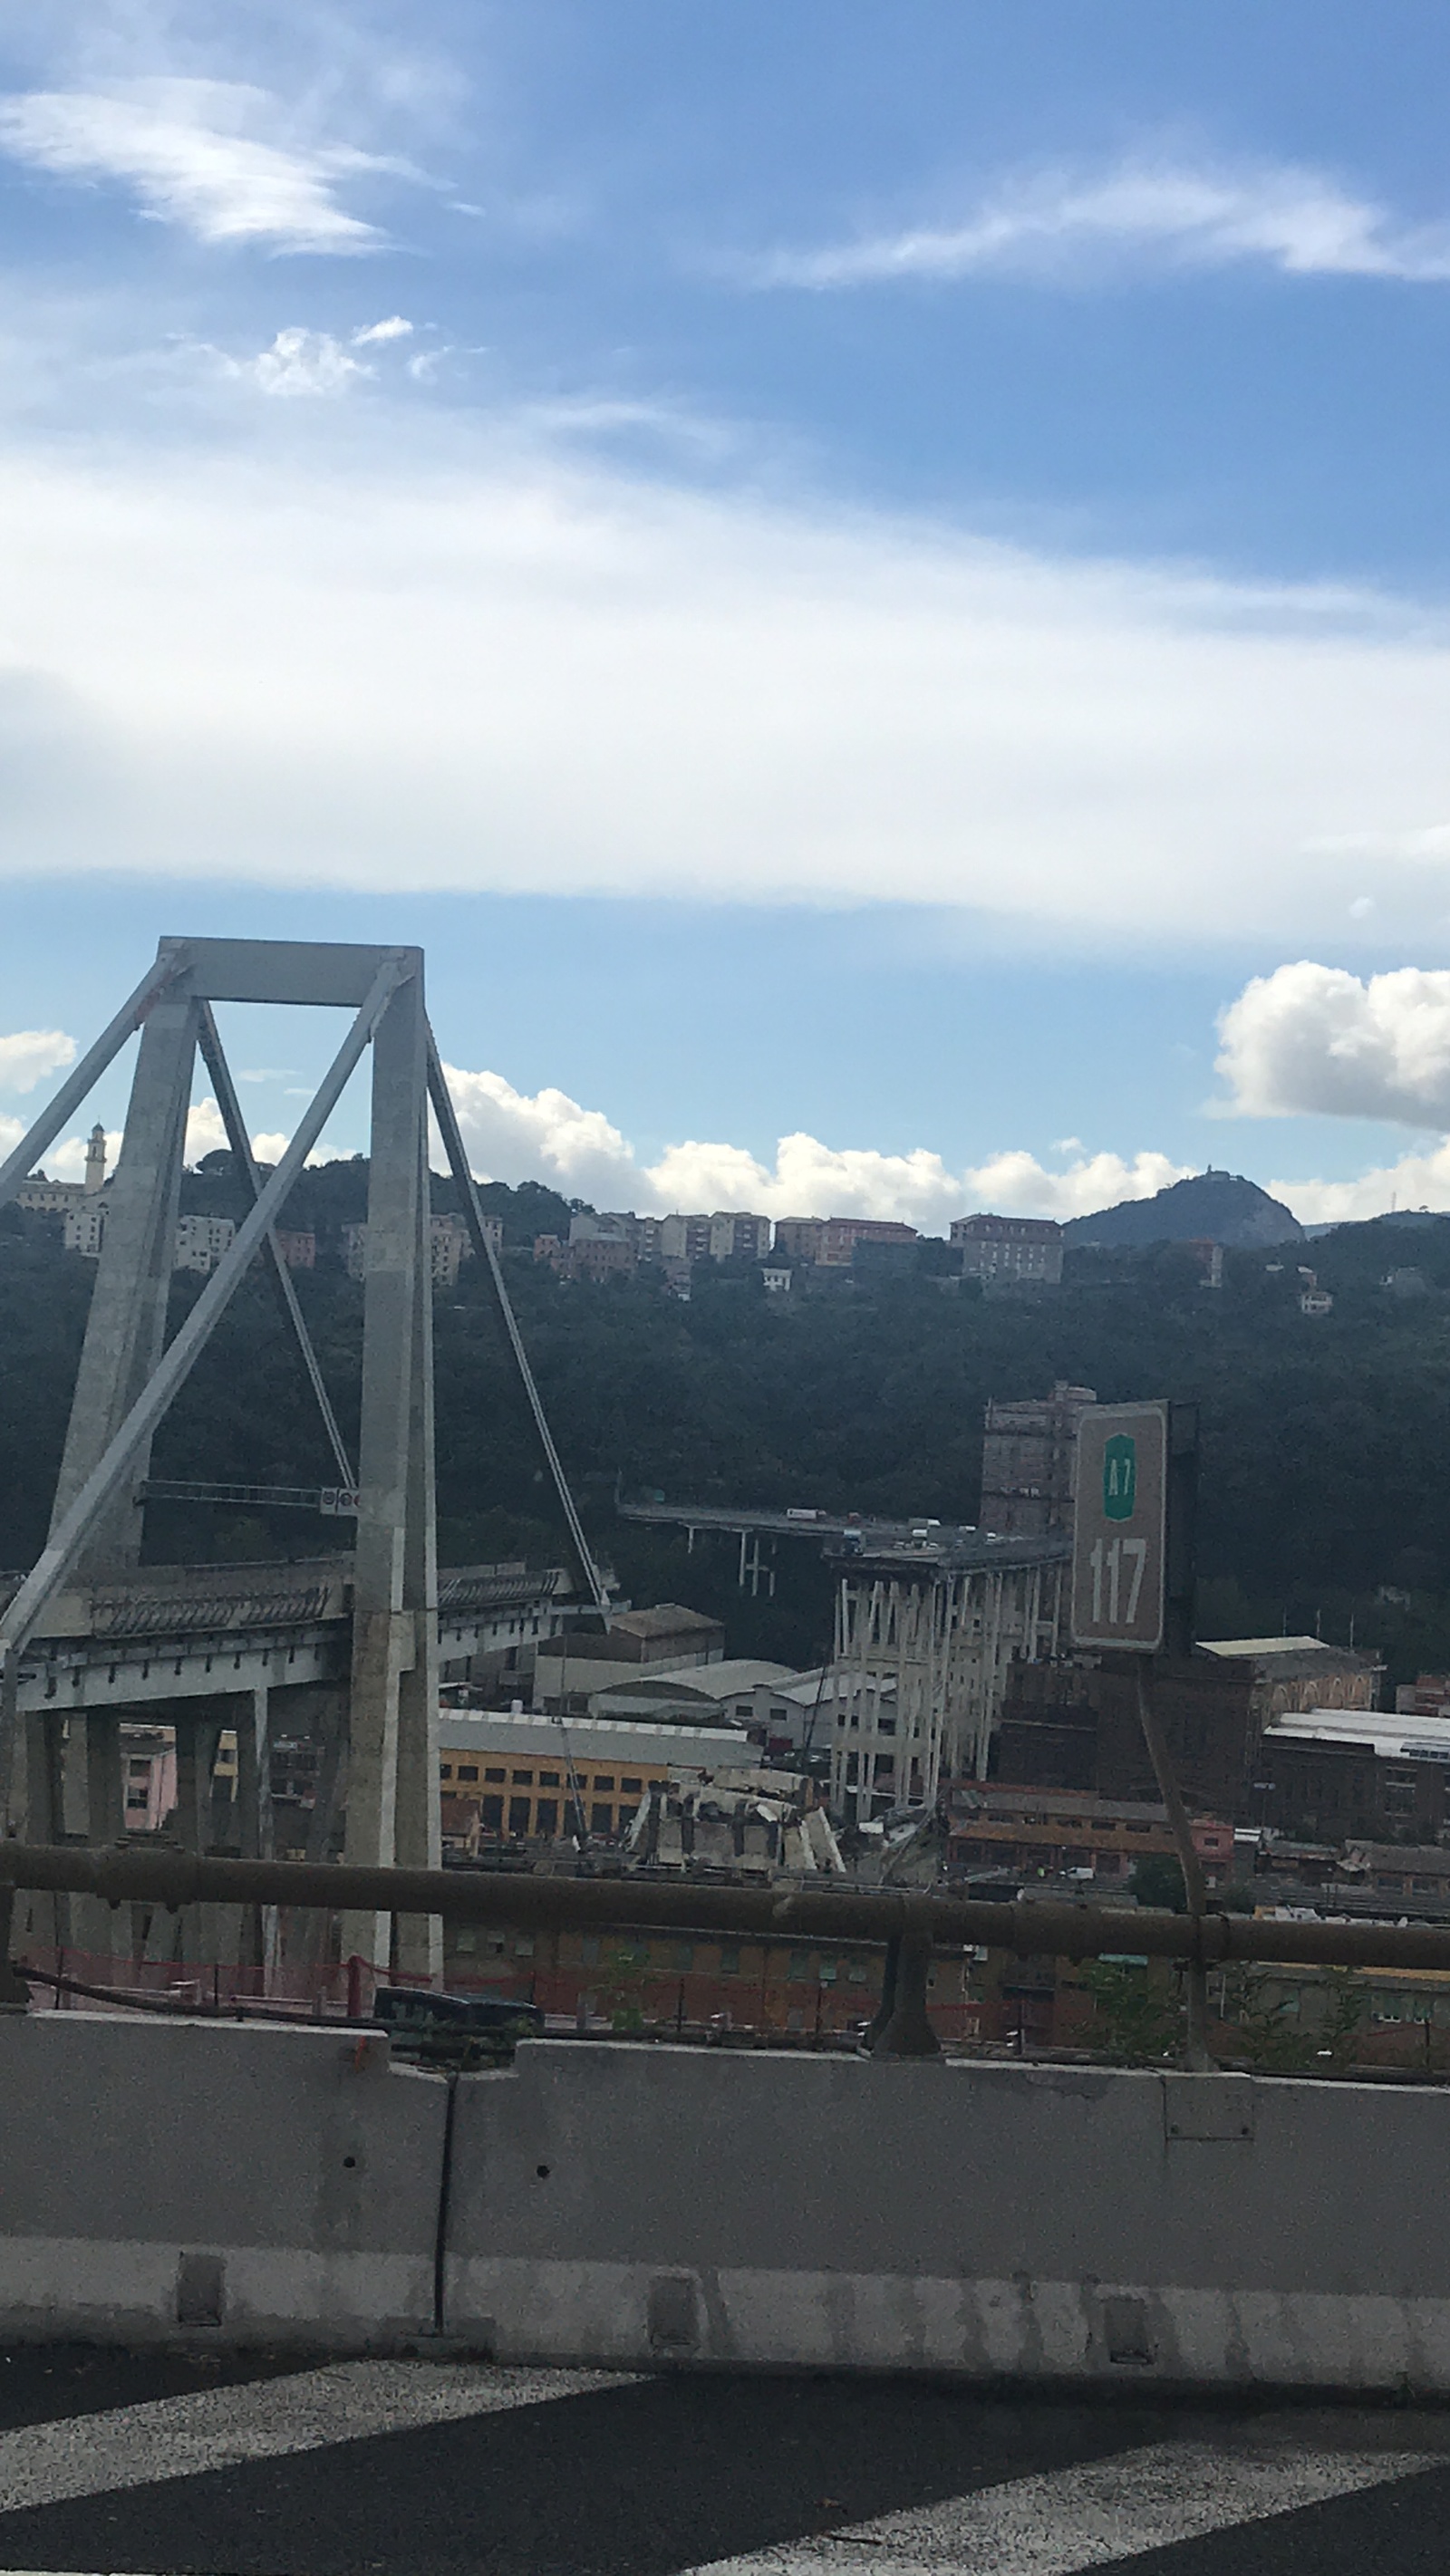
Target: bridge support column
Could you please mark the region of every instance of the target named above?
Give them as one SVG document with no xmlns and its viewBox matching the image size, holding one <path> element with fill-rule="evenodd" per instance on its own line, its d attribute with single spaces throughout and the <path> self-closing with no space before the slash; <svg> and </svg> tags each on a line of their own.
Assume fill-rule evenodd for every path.
<svg viewBox="0 0 1450 2576">
<path fill-rule="evenodd" d="M 161 1360 L 174 1255 L 183 1142 L 197 1032 L 197 1005 L 189 998 L 164 998 L 153 1004 L 143 1028 L 117 1171 L 109 1189 L 105 1231 L 52 1512 L 52 1538 Z M 85 1545 L 75 1573 L 81 1577 L 136 1564 L 140 1553 L 143 1508 L 131 1495 L 146 1471 L 149 1441 L 122 1493 L 110 1504 Z"/>
<path fill-rule="evenodd" d="M 395 1840 L 395 1859 L 400 1866 L 436 1869 L 442 1867 L 438 1715 L 439 1677 L 436 1540 L 433 1492 L 434 1398 L 431 1268 L 425 1129 L 414 1276 L 413 1362 L 409 1430 L 407 1513 L 404 1543 L 404 1594 L 412 1606 L 413 1652 L 400 1676 Z M 397 1966 L 431 1984 L 443 1983 L 443 1927 L 437 1917 L 402 1916 L 397 1923 Z"/>
<path fill-rule="evenodd" d="M 431 1259 L 426 1111 L 427 1031 L 421 968 L 395 990 L 376 1027 L 373 1044 L 372 1133 L 365 1284 L 359 1504 L 354 1577 L 354 1626 L 345 1856 L 350 1863 L 382 1865 L 438 1849 L 438 1778 L 436 1749 L 437 1601 L 433 1498 L 433 1422 L 431 1384 Z M 343 1957 L 358 1954 L 378 1968 L 390 1965 L 391 1927 L 387 1916 L 349 1912 L 342 1921 Z M 435 1975 L 442 1964 L 437 1926 L 406 1928 L 401 1951 L 412 1974 Z"/>
</svg>

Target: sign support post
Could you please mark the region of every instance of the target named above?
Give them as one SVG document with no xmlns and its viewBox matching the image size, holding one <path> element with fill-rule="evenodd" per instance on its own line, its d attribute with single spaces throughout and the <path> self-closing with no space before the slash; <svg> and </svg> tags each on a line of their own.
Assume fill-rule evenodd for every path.
<svg viewBox="0 0 1450 2576">
<path fill-rule="evenodd" d="M 1195 1943 L 1187 1974 L 1186 2063 L 1198 2072 L 1213 2066 L 1207 2047 L 1207 1974 L 1202 1937 L 1207 1891 L 1187 1812 L 1154 1704 L 1153 1683 L 1161 1650 L 1186 1656 L 1192 1648 L 1197 1454 L 1197 1407 L 1159 1402 L 1090 1408 L 1081 1418 L 1078 1433 L 1072 1596 L 1072 1642 L 1135 1655 L 1138 1717 L 1179 1859 Z"/>
</svg>

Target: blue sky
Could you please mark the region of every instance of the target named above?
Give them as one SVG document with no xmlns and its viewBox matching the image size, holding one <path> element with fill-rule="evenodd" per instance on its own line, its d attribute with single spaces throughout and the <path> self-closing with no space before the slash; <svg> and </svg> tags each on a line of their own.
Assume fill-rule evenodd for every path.
<svg viewBox="0 0 1450 2576">
<path fill-rule="evenodd" d="M 0 1135 L 10 1137 L 168 931 L 414 938 L 427 945 L 433 1013 L 479 1170 L 548 1179 L 599 1200 L 903 1213 L 935 1228 L 976 1203 L 1073 1213 L 1212 1160 L 1282 1186 L 1306 1218 L 1450 1200 L 1450 181 L 1443 141 L 1450 22 L 1432 6 L 952 5 L 498 5 L 491 7 L 56 6 L 11 8 L 0 36 L 0 793 Z M 298 1025 L 237 1038 L 258 1133 L 283 1134 L 330 1032 Z M 361 1106 L 345 1103 L 333 1139 L 361 1143 Z"/>
</svg>

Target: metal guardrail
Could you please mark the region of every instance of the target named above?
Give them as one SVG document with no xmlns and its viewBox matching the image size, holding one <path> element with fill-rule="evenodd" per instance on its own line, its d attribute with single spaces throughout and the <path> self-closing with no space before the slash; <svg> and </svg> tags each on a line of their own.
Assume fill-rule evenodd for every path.
<svg viewBox="0 0 1450 2576">
<path fill-rule="evenodd" d="M 1207 1910 L 1202 1916 L 1050 1900 L 999 1901 L 885 1888 L 737 1887 L 625 1877 L 603 1879 L 206 1857 L 176 1850 L 32 1845 L 0 1841 L 0 1890 L 87 1894 L 110 1904 L 141 1900 L 175 1908 L 200 1903 L 343 1909 L 535 1928 L 631 1928 L 891 1943 L 905 1938 L 941 1950 L 981 1947 L 1075 1960 L 1128 1953 L 1211 1967 L 1238 1962 L 1450 1970 L 1450 1925 L 1276 1920 Z"/>
<path fill-rule="evenodd" d="M 620 1877 L 603 1879 L 212 1858 L 175 1850 L 38 1846 L 0 1841 L 0 2007 L 26 2005 L 29 1989 L 9 1959 L 11 1919 L 17 1890 L 88 1895 L 112 1906 L 136 1900 L 178 1909 L 199 1904 L 355 1911 L 506 1925 L 517 1930 L 664 1930 L 773 1939 L 869 1942 L 885 1947 L 881 2003 L 864 2041 L 873 2057 L 928 2057 L 940 2053 L 927 2004 L 932 1954 L 973 1948 L 1075 1960 L 1126 1955 L 1181 1963 L 1201 1988 L 1209 1968 L 1236 1963 L 1324 1965 L 1355 1969 L 1450 1969 L 1450 1928 L 1444 1925 L 1283 1921 L 1204 1910 L 1202 1914 L 1043 1900 L 1000 1901 L 896 1889 L 726 1886 Z M 1213 2063 L 1190 2028 L 1187 2064 Z"/>
</svg>

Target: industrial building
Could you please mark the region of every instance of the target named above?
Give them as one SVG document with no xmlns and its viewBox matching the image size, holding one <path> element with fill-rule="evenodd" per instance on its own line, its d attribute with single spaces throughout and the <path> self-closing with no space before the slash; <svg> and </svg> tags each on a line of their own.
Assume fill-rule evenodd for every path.
<svg viewBox="0 0 1450 2576">
<path fill-rule="evenodd" d="M 739 1764 L 750 1748 L 740 1731 L 728 1728 L 571 1718 L 567 1726 L 524 1712 L 443 1710 L 439 1714 L 439 1760 L 445 1846 L 459 1852 L 477 1851 L 481 1838 L 502 1836 L 548 1840 L 576 1830 L 571 1811 L 576 1781 L 589 1837 L 608 1840 L 627 1832 L 650 1785 L 676 1779 L 698 1780 L 710 1772 Z"/>
</svg>

